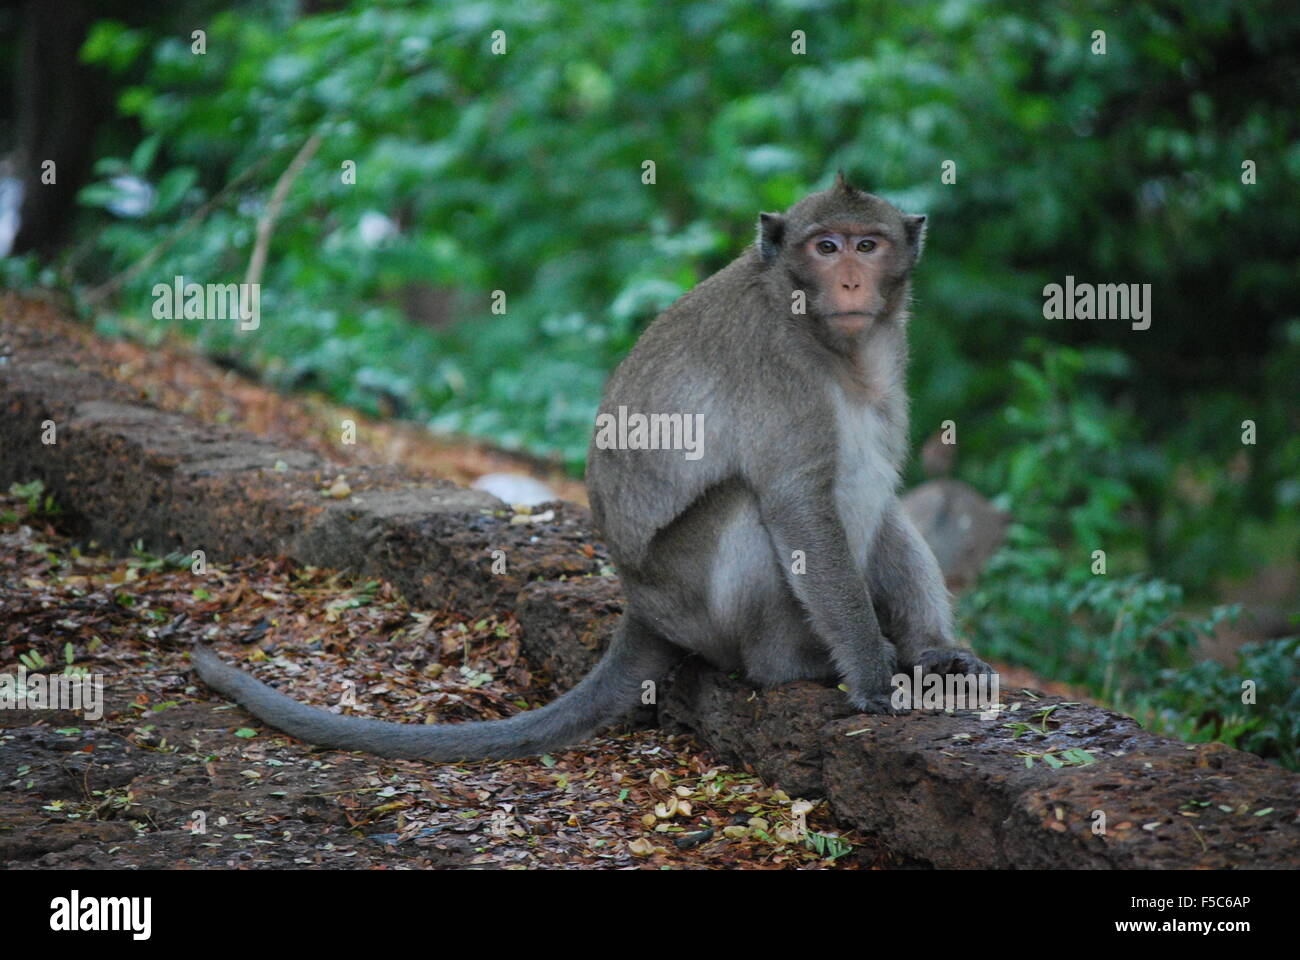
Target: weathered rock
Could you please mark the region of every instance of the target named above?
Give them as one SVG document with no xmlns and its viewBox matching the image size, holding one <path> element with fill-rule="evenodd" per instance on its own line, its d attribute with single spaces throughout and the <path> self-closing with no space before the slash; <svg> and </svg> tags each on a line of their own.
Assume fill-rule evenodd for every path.
<svg viewBox="0 0 1300 960">
<path fill-rule="evenodd" d="M 902 496 L 903 506 L 936 556 L 950 590 L 963 590 L 973 585 L 983 567 L 1001 544 L 1009 518 L 970 486 L 960 481 L 946 478 L 925 482 Z"/>
<path fill-rule="evenodd" d="M 538 581 L 528 584 L 518 595 L 515 612 L 523 631 L 523 650 L 533 665 L 549 674 L 562 689 L 573 686 L 593 668 L 607 646 L 623 607 L 617 579 L 597 576 L 563 581 Z"/>
<path fill-rule="evenodd" d="M 827 797 L 840 820 L 886 839 L 893 852 L 951 868 L 1113 868 L 1295 866 L 1300 860 L 1300 777 L 1220 744 L 1188 745 L 1145 733 L 1135 721 L 1096 706 L 1022 694 L 1002 699 L 1008 708 L 992 721 L 973 713 L 916 712 L 899 717 L 851 716 L 839 691 L 803 682 L 763 692 L 695 661 L 679 673 L 660 712 L 663 722 L 696 732 L 729 762 L 743 764 L 792 795 Z M 1086 750 L 1086 765 L 1078 765 L 1066 751 Z M 1060 767 L 1042 758 L 1049 753 Z"/>
<path fill-rule="evenodd" d="M 830 725 L 824 732 L 827 748 L 825 775 L 826 790 L 837 810 L 862 830 L 887 833 L 900 854 L 919 855 L 942 867 L 1003 867 L 1027 865 L 1077 867 L 1076 836 L 1045 823 L 1008 840 L 1009 819 L 1031 794 L 1041 800 L 1071 786 L 1090 770 L 1113 770 L 1120 756 L 1130 757 L 1160 742 L 1183 752 L 1190 748 L 1145 734 L 1133 720 L 1087 704 L 1066 704 L 1058 697 L 1003 696 L 1007 709 L 995 720 L 982 720 L 977 714 L 921 712 L 899 717 L 858 717 Z M 1053 766 L 1040 756 L 1051 752 L 1053 756 L 1078 747 L 1096 761 L 1088 766 Z M 1029 754 L 1039 755 L 1029 767 L 1024 760 Z M 1043 712 L 1054 707 L 1046 721 Z"/>
<path fill-rule="evenodd" d="M 1127 868 L 1295 868 L 1297 858 L 1297 821 L 1300 816 L 1300 788 L 1295 777 L 1278 776 L 1278 767 L 1218 743 L 1189 745 L 1148 737 L 1128 755 L 1077 770 L 1049 787 L 1020 795 L 1007 825 L 1005 849 L 1010 863 L 1016 867 Z M 1095 810 L 1105 814 L 1106 833 L 1094 834 Z"/>
<path fill-rule="evenodd" d="M 791 683 L 772 690 L 758 690 L 740 679 L 726 676 L 694 658 L 683 664 L 675 674 L 660 710 L 660 720 L 671 728 L 694 731 L 727 761 L 745 765 L 793 797 L 818 797 L 823 795 L 823 729 L 829 721 L 854 713 L 841 691 L 807 682 Z"/>
<path fill-rule="evenodd" d="M 155 554 L 203 550 L 210 560 L 223 560 L 246 554 L 284 554 L 302 562 L 391 579 L 415 602 L 440 605 L 510 603 L 529 580 L 597 574 L 606 557 L 590 550 L 586 509 L 559 503 L 546 523 L 512 523 L 509 509 L 488 494 L 464 489 L 446 481 L 417 484 L 395 467 L 335 467 L 310 454 L 280 448 L 237 431 L 216 428 L 126 401 L 121 385 L 56 364 L 38 363 L 1 371 L 5 416 L 0 425 L 0 484 L 41 479 L 76 529 L 112 549 L 127 550 L 138 541 Z M 342 501 L 323 495 L 336 475 L 344 474 L 351 494 Z M 42 422 L 54 421 L 57 443 L 41 444 Z M 493 573 L 496 558 L 504 563 L 504 573 Z M 98 389 L 111 400 L 88 399 Z"/>
</svg>

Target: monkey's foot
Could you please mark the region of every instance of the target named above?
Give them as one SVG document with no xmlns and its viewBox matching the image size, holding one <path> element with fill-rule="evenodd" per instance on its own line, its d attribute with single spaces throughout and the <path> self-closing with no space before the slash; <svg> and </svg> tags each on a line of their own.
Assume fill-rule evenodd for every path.
<svg viewBox="0 0 1300 960">
<path fill-rule="evenodd" d="M 956 647 L 929 648 L 917 655 L 912 666 L 920 666 L 925 674 L 954 675 L 969 675 L 994 674 L 995 670 L 968 650 Z"/>
</svg>

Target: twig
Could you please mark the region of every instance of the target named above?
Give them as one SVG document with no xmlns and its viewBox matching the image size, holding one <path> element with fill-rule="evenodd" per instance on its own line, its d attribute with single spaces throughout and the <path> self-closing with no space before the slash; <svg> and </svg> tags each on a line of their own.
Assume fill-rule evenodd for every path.
<svg viewBox="0 0 1300 960">
<path fill-rule="evenodd" d="M 1181 821 L 1190 829 L 1194 836 L 1200 843 L 1203 852 L 1208 852 L 1208 848 L 1203 838 L 1198 830 L 1187 820 Z"/>
<path fill-rule="evenodd" d="M 308 138 L 277 181 L 266 210 L 258 223 L 256 238 L 245 279 L 246 284 L 260 283 L 265 264 L 271 235 L 293 182 L 318 149 L 322 141 L 322 136 L 318 131 Z"/>
</svg>

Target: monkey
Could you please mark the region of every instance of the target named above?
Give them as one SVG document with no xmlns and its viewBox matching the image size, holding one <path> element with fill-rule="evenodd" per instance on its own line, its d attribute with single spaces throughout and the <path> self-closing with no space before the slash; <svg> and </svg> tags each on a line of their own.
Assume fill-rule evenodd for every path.
<svg viewBox="0 0 1300 960">
<path fill-rule="evenodd" d="M 496 721 L 426 726 L 335 715 L 297 702 L 228 665 L 203 645 L 194 647 L 192 661 L 203 681 L 271 725 L 310 743 L 389 756 L 445 761 L 527 757 L 574 744 L 638 706 L 644 683 L 663 680 L 687 653 L 764 688 L 799 680 L 839 684 L 856 710 L 890 715 L 891 677 L 900 669 L 942 674 L 990 674 L 993 669 L 956 641 L 950 599 L 935 557 L 903 510 L 896 494 L 909 431 L 905 375 L 912 273 L 924 246 L 926 216 L 904 214 L 885 200 L 851 186 L 841 171 L 831 188 L 807 196 L 782 214 L 760 214 L 756 239 L 737 259 L 684 294 L 649 325 L 606 383 L 588 456 L 586 479 L 593 520 L 603 534 L 624 589 L 625 611 L 601 660 L 575 687 L 548 705 Z M 616 437 L 609 425 L 626 413 L 693 417 L 702 428 L 695 457 L 665 444 Z"/>
</svg>

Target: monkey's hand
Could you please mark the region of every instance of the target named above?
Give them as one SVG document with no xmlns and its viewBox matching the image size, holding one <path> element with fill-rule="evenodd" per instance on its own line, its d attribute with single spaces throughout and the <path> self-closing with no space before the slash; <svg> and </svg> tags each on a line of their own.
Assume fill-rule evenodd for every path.
<svg viewBox="0 0 1300 960">
<path fill-rule="evenodd" d="M 897 654 L 893 644 L 881 638 L 881 657 L 879 663 L 866 670 L 858 683 L 848 683 L 849 700 L 853 707 L 863 713 L 879 715 L 900 715 L 908 712 L 908 708 L 895 706 L 892 701 L 893 687 L 892 678 L 897 671 Z"/>
<path fill-rule="evenodd" d="M 855 709 L 862 713 L 877 715 L 900 715 L 908 713 L 909 709 L 905 707 L 898 707 L 893 704 L 891 693 L 862 697 L 850 696 L 850 702 Z"/>
<path fill-rule="evenodd" d="M 957 647 L 928 648 L 916 656 L 914 666 L 920 666 L 925 674 L 952 675 L 990 675 L 996 673 L 992 667 L 974 655 L 971 651 Z"/>
</svg>

